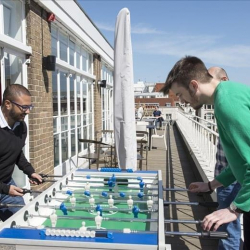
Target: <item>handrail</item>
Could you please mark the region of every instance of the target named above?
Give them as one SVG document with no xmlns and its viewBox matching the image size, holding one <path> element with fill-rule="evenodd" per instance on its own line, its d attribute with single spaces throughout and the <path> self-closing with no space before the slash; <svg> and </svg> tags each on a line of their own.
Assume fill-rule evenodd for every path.
<svg viewBox="0 0 250 250">
<path fill-rule="evenodd" d="M 219 135 L 215 130 L 209 128 L 203 124 L 197 121 L 191 116 L 182 112 L 177 111 L 177 116 L 178 118 L 176 122 L 183 135 L 188 143 L 190 148 L 195 156 L 197 160 L 200 164 L 205 174 L 209 180 L 213 179 L 214 171 L 214 167 L 216 162 L 216 158 L 217 146 Z"/>
</svg>

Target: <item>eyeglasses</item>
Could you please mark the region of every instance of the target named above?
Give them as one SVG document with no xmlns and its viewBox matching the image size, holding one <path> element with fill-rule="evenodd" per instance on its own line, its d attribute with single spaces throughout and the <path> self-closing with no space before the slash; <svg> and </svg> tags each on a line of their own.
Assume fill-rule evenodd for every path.
<svg viewBox="0 0 250 250">
<path fill-rule="evenodd" d="M 9 101 L 19 107 L 22 111 L 25 111 L 30 110 L 31 111 L 34 107 L 34 105 L 30 104 L 32 105 L 21 105 L 13 101 Z"/>
</svg>

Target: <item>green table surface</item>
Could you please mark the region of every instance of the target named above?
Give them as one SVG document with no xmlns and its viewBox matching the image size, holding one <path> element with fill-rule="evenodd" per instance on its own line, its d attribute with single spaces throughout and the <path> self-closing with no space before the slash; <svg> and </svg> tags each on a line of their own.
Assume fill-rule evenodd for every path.
<svg viewBox="0 0 250 250">
<path fill-rule="evenodd" d="M 149 231 L 150 227 L 150 222 L 133 222 L 134 214 L 126 211 L 113 211 L 111 212 L 107 211 L 103 211 L 103 217 L 114 218 L 129 218 L 132 220 L 127 222 L 119 221 L 102 221 L 101 228 L 106 229 L 110 229 L 121 230 L 125 228 L 129 228 L 132 230 Z M 82 221 L 85 221 L 86 225 L 84 225 L 90 229 L 96 229 L 95 221 L 96 211 L 70 211 L 71 204 L 68 199 L 63 202 L 68 207 L 68 217 L 75 216 L 81 216 L 90 218 L 88 219 L 64 219 L 58 218 L 56 227 L 61 228 L 80 228 L 82 225 Z M 89 207 L 88 197 L 82 194 L 75 193 L 76 201 L 76 207 Z M 128 209 L 127 201 L 128 197 L 127 193 L 125 198 L 117 197 L 113 197 L 114 200 L 124 200 L 124 202 L 115 202 L 113 207 Z M 137 203 L 138 198 L 133 198 L 134 204 L 141 210 L 147 210 L 147 206 L 146 203 Z M 139 219 L 151 219 L 151 213 L 144 212 L 146 213 L 139 213 L 138 216 Z M 109 208 L 108 203 L 108 197 L 104 202 L 100 202 L 96 201 L 95 205 L 100 204 L 103 209 Z M 130 190 L 124 187 L 119 188 L 119 192 L 126 192 L 139 193 L 135 190 Z M 48 219 L 42 224 L 45 226 L 51 227 L 50 219 Z M 55 213 L 59 216 L 62 216 L 63 214 L 62 210 L 57 209 Z M 93 194 L 93 196 L 96 200 L 99 199 L 105 199 L 97 194 Z M 93 189 L 89 191 L 102 193 L 101 189 Z M 104 191 L 108 191 L 108 187 L 104 187 Z M 80 199 L 87 199 L 84 201 L 80 201 Z M 78 192 L 82 190 L 77 190 Z M 83 189 L 82 193 L 85 191 Z"/>
</svg>

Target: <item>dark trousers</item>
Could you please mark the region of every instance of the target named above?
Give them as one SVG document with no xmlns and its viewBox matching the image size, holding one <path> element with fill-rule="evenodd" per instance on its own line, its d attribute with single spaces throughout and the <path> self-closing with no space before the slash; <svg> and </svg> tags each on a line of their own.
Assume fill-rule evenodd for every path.
<svg viewBox="0 0 250 250">
<path fill-rule="evenodd" d="M 246 250 L 250 250 L 250 212 L 248 212 L 243 214 L 243 220 L 244 236 L 244 240 L 243 249 Z"/>
<path fill-rule="evenodd" d="M 162 123 L 163 119 L 164 118 L 160 117 L 159 118 L 158 117 L 156 122 L 158 123 L 159 122 L 160 127 L 162 127 Z"/>
</svg>

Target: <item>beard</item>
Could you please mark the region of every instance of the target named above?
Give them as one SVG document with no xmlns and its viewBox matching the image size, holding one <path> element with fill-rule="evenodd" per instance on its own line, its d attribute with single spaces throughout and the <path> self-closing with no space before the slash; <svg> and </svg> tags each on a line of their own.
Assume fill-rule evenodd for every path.
<svg viewBox="0 0 250 250">
<path fill-rule="evenodd" d="M 198 110 L 204 105 L 202 104 L 201 103 L 200 105 L 199 100 L 197 96 L 195 96 L 195 92 L 191 92 L 190 88 L 189 90 L 189 93 L 192 99 L 192 105 L 190 104 L 191 105 L 193 109 Z"/>
<path fill-rule="evenodd" d="M 19 113 L 15 112 L 13 108 L 12 108 L 9 113 L 10 118 L 14 121 L 16 122 L 23 121 L 24 121 L 25 115 L 27 114 L 23 113 Z"/>
</svg>

